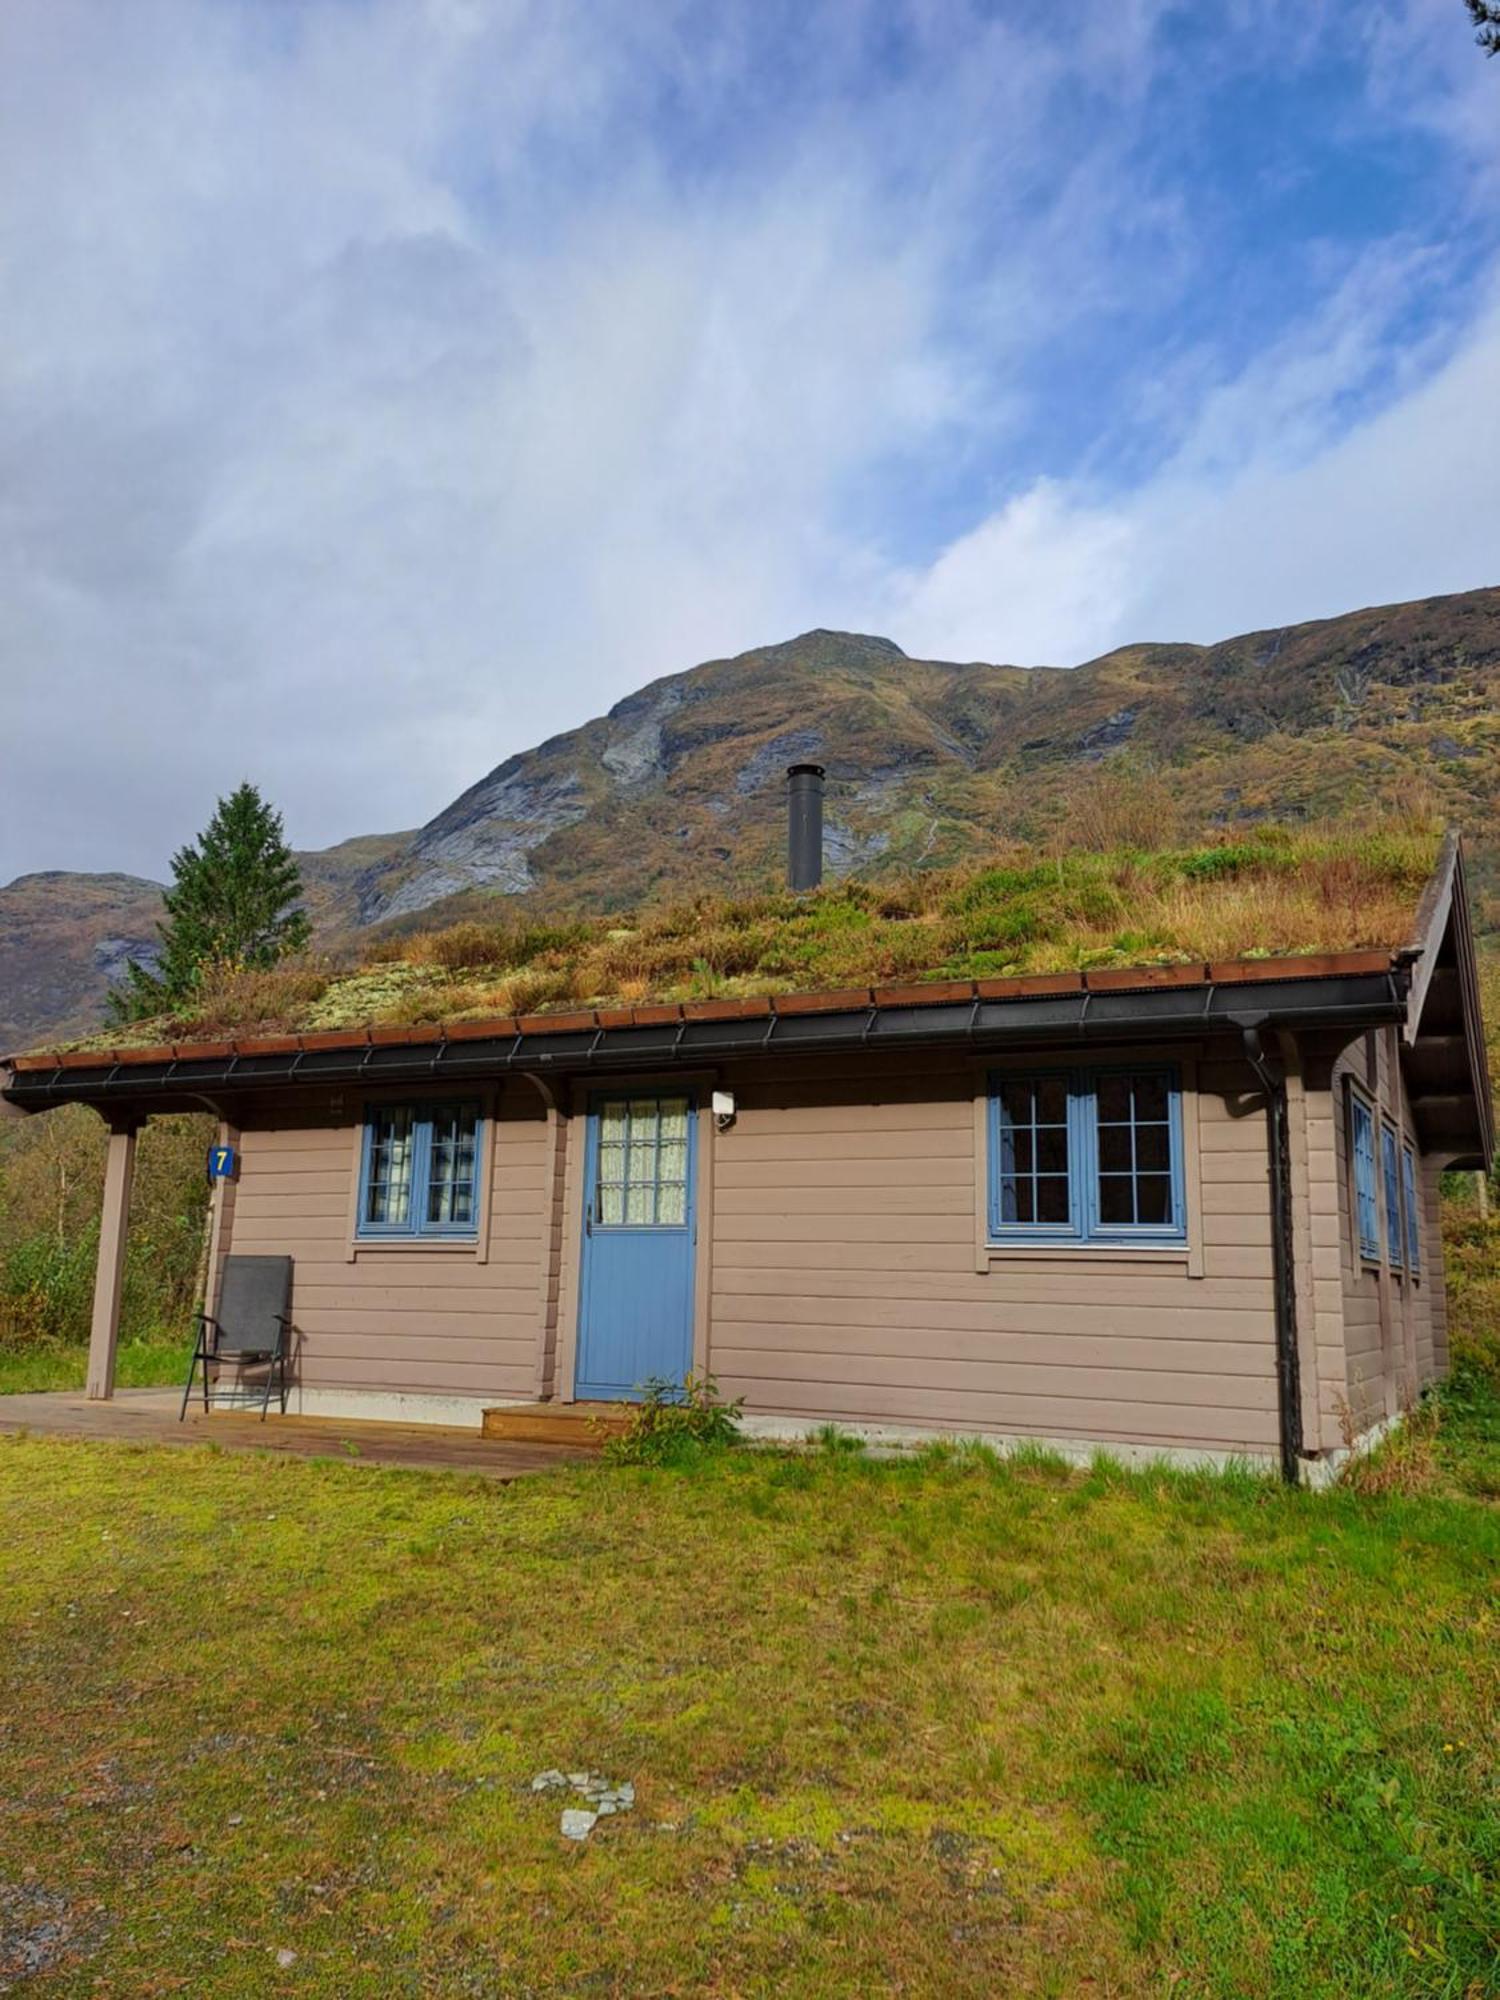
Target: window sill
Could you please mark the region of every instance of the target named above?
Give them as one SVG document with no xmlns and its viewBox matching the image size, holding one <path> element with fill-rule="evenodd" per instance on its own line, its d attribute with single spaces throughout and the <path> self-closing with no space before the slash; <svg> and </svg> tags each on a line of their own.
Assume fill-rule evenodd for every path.
<svg viewBox="0 0 1500 2000">
<path fill-rule="evenodd" d="M 1192 1258 L 1191 1246 L 1185 1243 L 1169 1245 L 1137 1245 L 1088 1242 L 1061 1244 L 1029 1244 L 987 1241 L 981 1252 L 985 1266 L 1034 1261 L 1056 1262 L 1074 1260 L 1101 1261 L 1122 1260 L 1132 1264 L 1147 1263 L 1169 1266 L 1187 1266 Z"/>
<path fill-rule="evenodd" d="M 457 1255 L 478 1256 L 480 1245 L 477 1239 L 407 1238 L 392 1237 L 388 1239 L 358 1238 L 349 1247 L 350 1260 L 371 1255 L 394 1255 L 402 1257 L 414 1255 Z"/>
</svg>

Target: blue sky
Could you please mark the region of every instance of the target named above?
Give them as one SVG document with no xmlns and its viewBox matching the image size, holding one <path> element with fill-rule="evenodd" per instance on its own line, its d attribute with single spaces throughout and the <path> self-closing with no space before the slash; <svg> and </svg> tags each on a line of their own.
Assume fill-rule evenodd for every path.
<svg viewBox="0 0 1500 2000">
<path fill-rule="evenodd" d="M 0 18 L 0 652 L 10 759 L 0 822 L 0 878 L 53 865 L 153 872 L 244 774 L 280 801 L 300 845 L 418 823 L 503 756 L 589 717 L 651 677 L 823 623 L 888 633 L 916 655 L 1071 664 L 1132 638 L 1200 639 L 1495 581 L 1500 451 L 1500 69 L 1474 50 L 1459 0 L 1224 0 L 797 0 L 27 0 L 7 0 Z"/>
</svg>

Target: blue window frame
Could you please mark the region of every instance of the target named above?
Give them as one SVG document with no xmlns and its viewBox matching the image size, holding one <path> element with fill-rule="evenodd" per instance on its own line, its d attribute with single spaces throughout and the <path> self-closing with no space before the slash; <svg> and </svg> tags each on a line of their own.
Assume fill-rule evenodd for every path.
<svg viewBox="0 0 1500 2000">
<path fill-rule="evenodd" d="M 1180 1091 L 1176 1071 L 1162 1066 L 997 1074 L 990 1083 L 990 1240 L 1010 1244 L 1178 1244 L 1186 1241 Z"/>
<path fill-rule="evenodd" d="M 1404 1263 L 1404 1233 L 1401 1204 L 1399 1155 L 1396 1135 L 1390 1125 L 1381 1126 L 1382 1170 L 1388 1260 L 1394 1268 L 1401 1269 Z"/>
<path fill-rule="evenodd" d="M 1405 1231 L 1407 1267 L 1414 1279 L 1420 1274 L 1421 1246 L 1420 1214 L 1417 1199 L 1414 1152 L 1409 1142 L 1402 1145 L 1401 1168 L 1405 1215 Z"/>
<path fill-rule="evenodd" d="M 476 1238 L 478 1231 L 483 1119 L 479 1106 L 470 1100 L 437 1103 L 381 1105 L 369 1108 L 364 1128 L 357 1231 L 361 1239 Z"/>
<path fill-rule="evenodd" d="M 1356 1093 L 1350 1091 L 1350 1131 L 1354 1176 L 1358 1244 L 1360 1256 L 1367 1261 L 1378 1261 L 1380 1252 L 1376 1186 L 1376 1174 L 1373 1113 L 1368 1103 Z"/>
</svg>

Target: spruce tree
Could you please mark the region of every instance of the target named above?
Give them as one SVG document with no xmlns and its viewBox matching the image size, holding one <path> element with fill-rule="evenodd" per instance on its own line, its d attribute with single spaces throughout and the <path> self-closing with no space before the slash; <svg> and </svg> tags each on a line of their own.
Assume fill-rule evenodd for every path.
<svg viewBox="0 0 1500 2000">
<path fill-rule="evenodd" d="M 248 781 L 220 801 L 204 833 L 173 855 L 171 887 L 164 892 L 165 920 L 158 926 L 161 945 L 154 971 L 131 963 L 126 984 L 113 999 L 117 1018 L 133 1019 L 159 1012 L 191 997 L 209 968 L 267 967 L 307 944 L 311 925 L 298 903 L 302 888 L 300 872 L 285 839 L 282 818 Z"/>
<path fill-rule="evenodd" d="M 1467 8 L 1476 30 L 1476 42 L 1490 57 L 1500 53 L 1500 0 L 1466 0 Z"/>
</svg>

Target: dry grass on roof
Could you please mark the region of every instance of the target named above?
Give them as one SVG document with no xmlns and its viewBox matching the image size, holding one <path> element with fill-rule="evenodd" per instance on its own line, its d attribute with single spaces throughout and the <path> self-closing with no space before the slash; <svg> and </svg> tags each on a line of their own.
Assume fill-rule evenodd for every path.
<svg viewBox="0 0 1500 2000">
<path fill-rule="evenodd" d="M 372 944 L 362 965 L 348 969 L 299 965 L 264 972 L 228 972 L 206 983 L 195 1005 L 156 1025 L 171 1036 L 214 1035 L 255 1027 L 317 1030 L 373 1024 L 408 1024 L 608 1003 L 729 997 L 935 978 L 975 977 L 1397 946 L 1408 941 L 1419 896 L 1435 863 L 1438 836 L 1429 825 L 1382 829 L 1261 830 L 1163 851 L 1041 852 L 1012 848 L 988 862 L 879 880 L 847 880 L 804 898 L 779 891 L 736 898 L 708 898 L 630 916 L 561 922 L 473 922 Z M 151 1039 L 152 1029 L 136 1022 L 130 1039 Z"/>
</svg>

